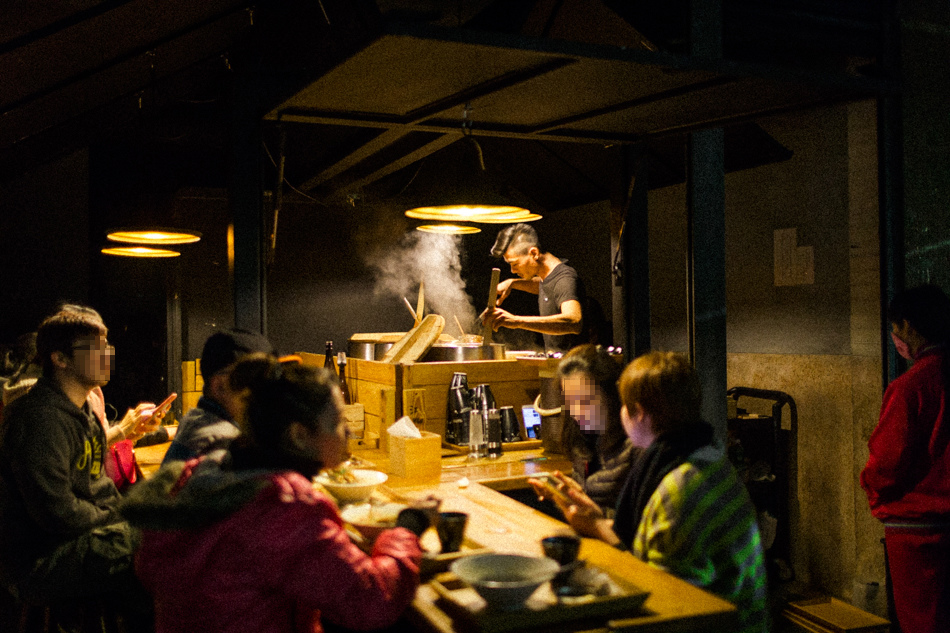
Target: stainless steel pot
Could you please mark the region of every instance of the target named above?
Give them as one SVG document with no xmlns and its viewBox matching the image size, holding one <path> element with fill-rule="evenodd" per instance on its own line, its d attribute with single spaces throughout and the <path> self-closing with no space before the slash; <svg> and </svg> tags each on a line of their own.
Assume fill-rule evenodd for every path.
<svg viewBox="0 0 950 633">
<path fill-rule="evenodd" d="M 488 346 L 472 343 L 436 343 L 429 348 L 425 355 L 421 358 L 421 362 L 457 362 L 477 360 L 505 360 L 505 344 L 492 344 Z"/>
<path fill-rule="evenodd" d="M 348 340 L 347 355 L 350 358 L 356 358 L 364 360 L 381 360 L 389 349 L 393 346 L 394 342 L 366 341 Z"/>
</svg>

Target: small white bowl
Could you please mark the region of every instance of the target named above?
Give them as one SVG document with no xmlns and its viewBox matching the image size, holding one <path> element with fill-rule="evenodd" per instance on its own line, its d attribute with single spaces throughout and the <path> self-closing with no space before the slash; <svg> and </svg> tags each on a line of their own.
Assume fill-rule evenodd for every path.
<svg viewBox="0 0 950 633">
<path fill-rule="evenodd" d="M 377 470 L 355 469 L 350 471 L 357 480 L 353 483 L 339 483 L 331 480 L 326 473 L 320 473 L 313 480 L 326 488 L 341 504 L 367 501 L 377 487 L 387 481 L 388 475 Z"/>
<path fill-rule="evenodd" d="M 399 512 L 407 507 L 405 504 L 393 503 L 387 503 L 376 505 L 369 503 L 349 504 L 340 511 L 342 519 L 351 525 L 367 540 L 374 541 L 384 530 L 394 528 Z"/>
</svg>

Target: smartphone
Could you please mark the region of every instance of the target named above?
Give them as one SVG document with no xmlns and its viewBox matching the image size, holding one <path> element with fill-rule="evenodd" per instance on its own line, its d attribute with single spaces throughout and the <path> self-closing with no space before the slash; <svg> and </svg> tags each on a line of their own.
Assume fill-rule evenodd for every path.
<svg viewBox="0 0 950 633">
<path fill-rule="evenodd" d="M 562 490 L 557 487 L 559 482 L 551 476 L 546 474 L 535 477 L 535 478 L 542 483 L 545 496 L 551 500 L 560 499 L 567 503 L 571 502 L 570 497 Z"/>
<path fill-rule="evenodd" d="M 149 425 L 156 417 L 165 413 L 170 409 L 171 405 L 178 395 L 173 391 L 169 396 L 164 399 L 154 410 L 148 420 Z"/>
<path fill-rule="evenodd" d="M 529 439 L 537 439 L 540 431 L 540 425 L 526 426 L 526 432 Z"/>
</svg>

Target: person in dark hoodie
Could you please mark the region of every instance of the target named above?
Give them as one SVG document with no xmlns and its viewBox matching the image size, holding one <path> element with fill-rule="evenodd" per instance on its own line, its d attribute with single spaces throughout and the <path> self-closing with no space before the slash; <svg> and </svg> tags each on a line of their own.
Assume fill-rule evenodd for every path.
<svg viewBox="0 0 950 633">
<path fill-rule="evenodd" d="M 203 393 L 196 406 L 187 412 L 179 424 L 179 429 L 163 459 L 163 463 L 179 460 L 185 460 L 208 454 L 214 459 L 219 460 L 223 458 L 230 444 L 239 434 L 237 419 L 242 415 L 245 404 L 244 394 L 230 387 L 230 370 L 236 361 L 251 353 L 277 353 L 274 347 L 264 335 L 238 329 L 215 332 L 205 341 L 200 362 L 200 368 L 204 380 Z"/>
<path fill-rule="evenodd" d="M 119 492 L 105 470 L 107 434 L 88 402 L 89 393 L 108 382 L 111 374 L 113 349 L 106 338 L 107 330 L 98 315 L 65 309 L 45 319 L 37 330 L 36 345 L 43 372 L 30 391 L 7 407 L 0 446 L 0 566 L 5 584 L 24 602 L 60 606 L 94 597 L 103 598 L 130 616 L 129 627 L 149 627 L 150 599 L 137 581 L 132 568 L 132 554 L 136 540 L 135 532 L 118 515 Z"/>
<path fill-rule="evenodd" d="M 427 510 L 408 508 L 399 513 L 395 528 L 382 532 L 367 555 L 349 540 L 333 500 L 314 489 L 310 479 L 322 469 L 336 467 L 344 460 L 347 445 L 342 396 L 334 376 L 324 369 L 281 362 L 269 355 L 255 354 L 236 362 L 230 378 L 250 387 L 243 434 L 232 443 L 228 457 L 220 464 L 208 457 L 165 464 L 152 479 L 133 488 L 122 507 L 123 514 L 143 531 L 142 545 L 136 556 L 136 572 L 155 598 L 157 633 L 204 631 L 254 633 L 320 632 L 323 620 L 352 629 L 376 629 L 393 624 L 415 596 L 421 553 L 418 537 L 428 526 L 437 505 L 429 501 Z"/>
</svg>

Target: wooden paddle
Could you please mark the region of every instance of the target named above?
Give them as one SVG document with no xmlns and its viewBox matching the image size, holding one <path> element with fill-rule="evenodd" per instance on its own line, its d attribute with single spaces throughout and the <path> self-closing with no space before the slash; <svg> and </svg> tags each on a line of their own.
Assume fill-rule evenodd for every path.
<svg viewBox="0 0 950 633">
<path fill-rule="evenodd" d="M 389 363 L 408 363 L 418 361 L 439 338 L 445 326 L 445 320 L 441 315 L 431 314 L 425 317 L 419 325 L 408 332 L 388 350 L 382 361 Z"/>
<path fill-rule="evenodd" d="M 494 309 L 497 298 L 497 288 L 500 277 L 500 268 L 492 268 L 491 281 L 488 304 L 488 309 L 491 313 Z M 483 337 L 483 345 L 488 346 L 492 345 L 493 330 L 491 324 L 484 326 Z"/>
</svg>

